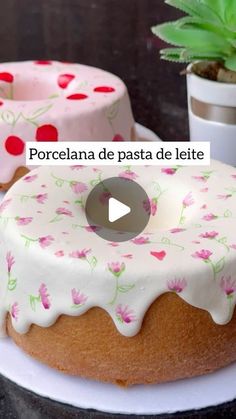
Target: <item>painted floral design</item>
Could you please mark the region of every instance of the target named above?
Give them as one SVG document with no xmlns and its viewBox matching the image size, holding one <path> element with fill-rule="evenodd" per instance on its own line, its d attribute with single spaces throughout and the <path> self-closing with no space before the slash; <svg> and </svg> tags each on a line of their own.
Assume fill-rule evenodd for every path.
<svg viewBox="0 0 236 419">
<path fill-rule="evenodd" d="M 47 287 L 44 283 L 42 283 L 39 288 L 37 296 L 33 295 L 31 295 L 29 296 L 31 309 L 36 312 L 37 304 L 40 303 L 45 310 L 49 310 L 51 306 L 50 296 L 48 292 Z"/>
<path fill-rule="evenodd" d="M 38 177 L 38 175 L 27 175 L 27 176 L 23 178 L 23 182 L 24 181 L 28 183 L 34 182 Z"/>
<path fill-rule="evenodd" d="M 25 226 L 29 224 L 33 221 L 33 218 L 31 217 L 16 217 L 15 219 L 18 226 Z"/>
<path fill-rule="evenodd" d="M 136 317 L 133 310 L 129 308 L 129 305 L 123 306 L 120 304 L 119 304 L 116 309 L 116 315 L 117 319 L 119 322 L 128 324 L 134 322 L 136 319 Z"/>
<path fill-rule="evenodd" d="M 197 251 L 191 256 L 194 258 L 199 259 L 208 264 L 211 266 L 213 273 L 213 279 L 216 280 L 216 276 L 224 269 L 225 263 L 225 257 L 222 257 L 217 263 L 213 263 L 211 256 L 214 254 L 209 250 L 202 249 L 201 251 Z"/>
<path fill-rule="evenodd" d="M 168 290 L 177 293 L 181 293 L 187 286 L 187 281 L 183 278 L 181 279 L 177 279 L 169 280 L 167 283 Z"/>
<path fill-rule="evenodd" d="M 133 289 L 135 285 L 133 284 L 125 284 L 121 285 L 119 282 L 119 279 L 124 272 L 125 272 L 126 266 L 124 262 L 120 263 L 121 262 L 109 262 L 108 265 L 108 269 L 109 271 L 113 276 L 115 280 L 115 290 L 113 299 L 109 302 L 112 306 L 116 301 L 118 297 L 119 293 L 126 293 Z"/>
<path fill-rule="evenodd" d="M 79 290 L 76 290 L 74 287 L 71 291 L 72 301 L 73 303 L 72 308 L 79 308 L 85 304 L 88 298 L 88 297 Z"/>
<path fill-rule="evenodd" d="M 69 217 L 73 217 L 73 215 L 71 211 L 66 208 L 60 207 L 58 208 L 57 208 L 55 212 L 56 214 L 56 216 L 49 222 L 52 223 L 57 222 L 62 220 L 63 218 L 63 216 Z"/>
<path fill-rule="evenodd" d="M 179 225 L 183 225 L 185 223 L 186 219 L 185 215 L 184 214 L 186 209 L 193 205 L 194 205 L 195 202 L 192 196 L 192 192 L 189 192 L 184 198 L 182 202 L 182 207 L 180 216 L 179 221 Z"/>
<path fill-rule="evenodd" d="M 231 279 L 233 278 L 230 276 L 225 277 L 224 275 L 221 279 L 220 284 L 220 286 L 222 290 L 227 297 L 228 299 L 232 298 L 236 291 L 236 279 Z"/>
<path fill-rule="evenodd" d="M 143 207 L 144 209 L 149 215 L 154 216 L 156 215 L 157 211 L 157 198 L 152 198 L 143 202 Z"/>
<path fill-rule="evenodd" d="M 19 305 L 16 301 L 15 303 L 13 303 L 11 307 L 10 312 L 12 319 L 15 319 L 13 320 L 17 321 L 19 317 Z"/>
<path fill-rule="evenodd" d="M 214 172 L 212 171 L 207 171 L 203 172 L 200 172 L 202 173 L 198 176 L 192 176 L 192 178 L 200 182 L 206 183 L 210 178 L 211 176 Z"/>
<path fill-rule="evenodd" d="M 161 171 L 162 173 L 172 176 L 176 174 L 177 172 L 181 167 L 182 166 L 176 166 L 172 167 L 162 168 Z"/>
<path fill-rule="evenodd" d="M 55 239 L 51 235 L 45 236 L 40 237 L 35 239 L 25 235 L 21 235 L 21 236 L 25 241 L 25 245 L 26 247 L 30 247 L 30 244 L 33 243 L 38 243 L 42 249 L 44 249 L 48 247 L 53 243 Z"/>
<path fill-rule="evenodd" d="M 138 175 L 128 167 L 126 170 L 118 174 L 120 175 L 117 175 L 121 178 L 128 180 L 136 180 L 138 177 Z"/>
<path fill-rule="evenodd" d="M 98 262 L 96 257 L 92 255 L 91 256 L 92 250 L 93 249 L 89 249 L 83 248 L 85 249 L 73 251 L 69 255 L 69 257 L 76 259 L 83 260 L 87 262 L 92 270 L 95 268 Z"/>
<path fill-rule="evenodd" d="M 75 194 L 81 194 L 87 191 L 87 189 L 88 189 L 86 184 L 82 182 L 75 182 L 70 184 L 71 188 Z"/>
<path fill-rule="evenodd" d="M 13 291 L 16 289 L 17 283 L 17 279 L 12 276 L 12 269 L 15 263 L 15 260 L 11 252 L 10 251 L 6 254 L 7 272 L 7 277 L 8 275 L 7 284 L 7 290 L 9 291 Z"/>
</svg>

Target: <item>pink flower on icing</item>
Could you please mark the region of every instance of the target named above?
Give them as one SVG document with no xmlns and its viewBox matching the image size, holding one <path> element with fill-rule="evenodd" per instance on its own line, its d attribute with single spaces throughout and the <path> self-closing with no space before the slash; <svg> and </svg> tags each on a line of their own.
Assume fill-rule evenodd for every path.
<svg viewBox="0 0 236 419">
<path fill-rule="evenodd" d="M 89 254 L 91 253 L 91 249 L 84 249 L 80 251 L 74 251 L 69 254 L 70 257 L 75 258 L 82 259 L 86 259 L 88 255 Z"/>
<path fill-rule="evenodd" d="M 50 234 L 49 236 L 41 237 L 38 239 L 39 243 L 42 248 L 45 248 L 51 245 L 54 240 L 54 239 Z"/>
<path fill-rule="evenodd" d="M 208 178 L 203 176 L 192 176 L 192 178 L 200 182 L 205 182 L 203 183 L 207 182 Z"/>
<path fill-rule="evenodd" d="M 10 313 L 12 317 L 15 321 L 17 321 L 19 316 L 19 306 L 17 302 L 16 302 L 11 306 L 11 310 Z"/>
<path fill-rule="evenodd" d="M 236 250 L 236 244 L 233 244 L 229 247 L 231 248 L 235 250 Z"/>
<path fill-rule="evenodd" d="M 142 237 L 137 237 L 131 240 L 134 244 L 138 245 L 142 245 L 150 243 L 150 239 L 148 237 L 144 237 L 140 236 Z"/>
<path fill-rule="evenodd" d="M 39 289 L 39 293 L 41 301 L 42 304 L 45 309 L 50 309 L 51 303 L 50 303 L 48 291 L 46 285 L 43 283 L 42 283 Z"/>
<path fill-rule="evenodd" d="M 123 307 L 120 303 L 116 308 L 116 314 L 117 318 L 120 322 L 128 324 L 135 321 L 136 319 L 135 314 L 134 316 L 134 311 L 130 309 L 128 305 L 124 306 Z"/>
<path fill-rule="evenodd" d="M 55 252 L 55 256 L 59 257 L 63 257 L 64 255 L 64 251 L 62 250 L 58 250 L 60 251 Z"/>
<path fill-rule="evenodd" d="M 231 176 L 233 177 L 231 178 L 236 179 L 236 174 L 235 174 Z"/>
<path fill-rule="evenodd" d="M 16 217 L 16 222 L 18 226 L 23 226 L 27 225 L 31 223 L 33 219 L 32 217 Z"/>
<path fill-rule="evenodd" d="M 192 192 L 190 192 L 184 197 L 186 198 L 184 198 L 182 203 L 185 208 L 192 206 L 194 203 L 195 202 L 192 196 Z"/>
<path fill-rule="evenodd" d="M 143 207 L 146 212 L 150 215 L 155 216 L 157 211 L 157 200 L 156 198 L 152 198 L 152 199 L 145 200 L 143 203 Z"/>
<path fill-rule="evenodd" d="M 205 204 L 203 205 L 202 205 L 200 209 L 203 210 L 207 209 L 207 205 Z"/>
<path fill-rule="evenodd" d="M 81 165 L 76 165 L 69 167 L 73 170 L 80 170 L 86 167 L 87 166 Z"/>
<path fill-rule="evenodd" d="M 219 233 L 215 231 L 210 231 L 212 232 L 207 232 L 200 235 L 199 237 L 208 239 L 212 239 L 216 238 L 219 234 Z"/>
<path fill-rule="evenodd" d="M 11 201 L 11 199 L 10 199 L 3 201 L 0 206 L 0 214 L 3 213 L 3 212 L 7 207 L 10 203 Z"/>
<path fill-rule="evenodd" d="M 85 183 L 81 182 L 74 182 L 76 183 L 71 183 L 71 187 L 72 191 L 76 194 L 80 194 L 84 192 L 88 189 Z"/>
<path fill-rule="evenodd" d="M 186 231 L 186 229 L 182 228 L 174 228 L 169 231 L 173 234 L 175 234 L 180 233 Z"/>
<path fill-rule="evenodd" d="M 39 194 L 35 196 L 36 201 L 41 204 L 44 204 L 48 197 L 48 194 L 46 193 L 44 194 Z"/>
<path fill-rule="evenodd" d="M 102 205 L 107 205 L 108 202 L 112 195 L 111 196 L 111 192 L 107 191 L 105 191 L 101 193 L 99 197 L 99 200 Z"/>
<path fill-rule="evenodd" d="M 108 262 L 108 267 L 109 271 L 115 276 L 118 277 L 122 276 L 121 275 L 125 270 L 125 264 L 123 261 L 122 263 L 118 262 L 111 262 L 109 264 Z"/>
<path fill-rule="evenodd" d="M 228 297 L 232 297 L 232 296 L 236 291 L 236 280 L 234 280 L 230 277 L 232 276 L 224 277 L 224 275 L 221 279 L 220 286 L 222 290 L 226 295 Z"/>
<path fill-rule="evenodd" d="M 177 169 L 175 168 L 163 168 L 162 167 L 161 172 L 166 174 L 169 175 L 174 175 L 176 173 Z"/>
<path fill-rule="evenodd" d="M 59 215 L 63 215 L 67 216 L 72 217 L 73 215 L 71 211 L 66 209 L 67 208 L 57 208 L 56 213 Z"/>
<path fill-rule="evenodd" d="M 218 199 L 224 200 L 225 201 L 233 196 L 231 195 L 233 194 L 221 194 L 217 195 Z"/>
<path fill-rule="evenodd" d="M 119 177 L 129 180 L 134 180 L 138 178 L 138 175 L 134 172 L 128 169 L 126 170 L 125 171 L 120 173 L 119 176 Z"/>
<path fill-rule="evenodd" d="M 116 242 L 111 242 L 107 244 L 111 246 L 113 247 L 117 247 L 120 245 Z"/>
<path fill-rule="evenodd" d="M 186 280 L 184 279 L 175 279 L 167 282 L 168 289 L 171 291 L 178 293 L 180 293 L 186 288 L 187 284 Z"/>
<path fill-rule="evenodd" d="M 84 229 L 88 232 L 96 232 L 102 229 L 101 228 L 100 226 L 92 225 L 90 226 L 85 226 Z"/>
<path fill-rule="evenodd" d="M 212 253 L 212 252 L 208 250 L 204 250 L 204 249 L 200 251 L 196 251 L 192 256 L 192 257 L 200 259 L 207 261 L 211 257 Z"/>
<path fill-rule="evenodd" d="M 202 219 L 206 221 L 212 221 L 218 218 L 217 216 L 211 213 L 208 214 L 204 216 L 203 217 Z"/>
<path fill-rule="evenodd" d="M 24 181 L 29 183 L 32 182 L 37 179 L 38 175 L 30 175 L 23 178 Z"/>
<path fill-rule="evenodd" d="M 133 255 L 131 254 L 125 254 L 121 256 L 124 258 L 131 259 L 133 258 Z"/>
<path fill-rule="evenodd" d="M 74 305 L 79 305 L 77 306 L 85 304 L 86 300 L 87 302 L 88 297 L 79 291 L 77 291 L 74 287 L 71 291 L 72 299 Z"/>
<path fill-rule="evenodd" d="M 7 252 L 6 257 L 7 265 L 8 269 L 8 273 L 10 274 L 13 264 L 14 266 L 15 260 L 13 256 L 12 256 L 11 252 Z"/>
<path fill-rule="evenodd" d="M 205 193 L 207 193 L 209 189 L 208 187 L 201 189 L 200 192 Z"/>
</svg>

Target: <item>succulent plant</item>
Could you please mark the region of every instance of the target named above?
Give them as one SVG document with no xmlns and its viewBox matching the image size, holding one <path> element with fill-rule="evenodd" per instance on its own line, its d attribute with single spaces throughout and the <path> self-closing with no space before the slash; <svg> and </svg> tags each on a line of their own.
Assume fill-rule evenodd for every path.
<svg viewBox="0 0 236 419">
<path fill-rule="evenodd" d="M 174 22 L 170 22 L 158 25 L 152 28 L 153 33 L 175 47 L 161 50 L 161 58 L 171 61 L 180 62 L 191 62 L 196 60 L 217 61 L 223 64 L 225 68 L 232 71 L 236 71 L 236 0 L 165 0 L 165 3 L 182 11 L 188 15 Z"/>
</svg>

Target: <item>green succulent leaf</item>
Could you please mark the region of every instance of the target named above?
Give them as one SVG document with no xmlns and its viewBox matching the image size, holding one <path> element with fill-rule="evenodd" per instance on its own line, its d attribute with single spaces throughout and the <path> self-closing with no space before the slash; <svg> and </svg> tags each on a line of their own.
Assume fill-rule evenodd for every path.
<svg viewBox="0 0 236 419">
<path fill-rule="evenodd" d="M 206 4 L 206 2 L 197 0 L 166 0 L 165 3 L 178 9 L 193 17 L 198 17 L 208 21 L 221 23 L 221 19 L 217 12 Z"/>
<path fill-rule="evenodd" d="M 182 11 L 187 15 L 174 22 L 169 22 L 152 27 L 152 32 L 166 42 L 177 48 L 168 48 L 161 51 L 161 58 L 169 61 L 186 62 L 190 62 L 196 60 L 213 60 L 222 62 L 228 70 L 236 71 L 236 0 L 165 0 L 166 4 L 174 7 Z"/>
<path fill-rule="evenodd" d="M 231 55 L 233 48 L 229 41 L 225 39 L 217 34 L 204 29 L 193 28 L 189 28 L 183 29 L 178 27 L 178 21 L 173 23 L 165 23 L 152 28 L 153 33 L 158 36 L 162 39 L 174 45 L 198 50 L 205 51 L 209 50 L 217 52 L 221 52 L 224 56 Z"/>
<path fill-rule="evenodd" d="M 233 55 L 229 57 L 225 60 L 225 67 L 230 70 L 232 71 L 236 71 L 236 54 Z"/>
</svg>

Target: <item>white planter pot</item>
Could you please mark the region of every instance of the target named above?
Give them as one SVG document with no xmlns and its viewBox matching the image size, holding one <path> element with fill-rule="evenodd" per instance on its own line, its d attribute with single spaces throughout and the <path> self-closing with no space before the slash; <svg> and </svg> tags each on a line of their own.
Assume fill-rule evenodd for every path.
<svg viewBox="0 0 236 419">
<path fill-rule="evenodd" d="M 211 141 L 211 157 L 226 163 L 236 166 L 236 84 L 228 84 L 207 80 L 192 73 L 187 75 L 188 99 L 189 120 L 190 128 L 190 141 Z M 192 64 L 187 68 L 191 71 Z"/>
</svg>

